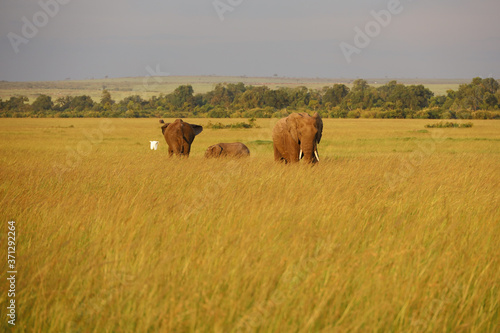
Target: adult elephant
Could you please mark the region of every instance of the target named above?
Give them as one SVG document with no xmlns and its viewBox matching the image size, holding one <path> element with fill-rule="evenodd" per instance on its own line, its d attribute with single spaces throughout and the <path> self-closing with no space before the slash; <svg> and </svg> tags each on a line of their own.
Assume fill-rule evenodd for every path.
<svg viewBox="0 0 500 333">
<path fill-rule="evenodd" d="M 162 120 L 160 120 L 160 123 L 164 124 L 161 128 L 165 139 L 169 147 L 169 156 L 172 156 L 174 153 L 178 156 L 189 156 L 191 145 L 194 140 L 195 136 L 201 133 L 203 129 L 201 125 L 190 124 L 180 119 L 178 119 L 171 123 L 166 123 Z"/>
<path fill-rule="evenodd" d="M 274 155 L 275 161 L 283 161 L 286 163 L 292 163 L 297 162 L 302 158 L 309 163 L 314 163 L 319 162 L 319 156 L 317 146 L 320 142 L 322 136 L 323 124 L 321 117 L 316 111 L 312 117 L 304 112 L 301 113 L 293 113 L 287 117 L 279 120 L 273 130 L 273 137 Z"/>
<path fill-rule="evenodd" d="M 211 146 L 206 150 L 205 155 L 206 158 L 219 157 L 242 157 L 249 156 L 250 152 L 247 146 L 239 142 L 233 143 L 220 143 Z"/>
</svg>

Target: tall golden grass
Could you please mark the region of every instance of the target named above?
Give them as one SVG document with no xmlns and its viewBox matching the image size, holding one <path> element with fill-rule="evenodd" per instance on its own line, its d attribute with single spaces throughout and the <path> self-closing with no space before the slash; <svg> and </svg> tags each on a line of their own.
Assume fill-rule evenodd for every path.
<svg viewBox="0 0 500 333">
<path fill-rule="evenodd" d="M 0 119 L 0 210 L 2 253 L 6 253 L 7 220 L 17 221 L 17 330 L 21 332 L 319 332 L 393 331 L 416 332 L 500 332 L 500 220 L 499 203 L 500 122 L 475 120 L 473 128 L 423 129 L 430 120 L 324 120 L 324 135 L 319 147 L 321 162 L 316 166 L 275 164 L 273 160 L 271 134 L 275 120 L 258 120 L 259 129 L 205 130 L 195 139 L 190 158 L 168 158 L 166 145 L 156 120 L 46 119 Z M 241 141 L 251 148 L 251 158 L 235 160 L 204 160 L 203 152 L 211 143 Z M 0 284 L 1 328 L 8 328 L 6 316 L 7 281 Z M 160 140 L 159 151 L 149 150 L 149 140 Z M 192 123 L 206 125 L 209 119 L 190 119 Z"/>
</svg>

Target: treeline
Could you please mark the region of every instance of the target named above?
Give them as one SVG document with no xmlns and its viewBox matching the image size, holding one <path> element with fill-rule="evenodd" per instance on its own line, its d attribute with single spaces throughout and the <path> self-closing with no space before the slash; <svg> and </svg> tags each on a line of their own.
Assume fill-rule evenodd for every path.
<svg viewBox="0 0 500 333">
<path fill-rule="evenodd" d="M 54 101 L 50 96 L 41 95 L 30 105 L 26 96 L 12 97 L 8 100 L 0 100 L 0 116 L 5 117 L 161 117 L 169 118 L 200 117 L 220 118 L 235 117 L 258 118 L 283 117 L 292 112 L 301 111 L 317 111 L 325 118 L 411 118 L 434 119 L 500 119 L 500 83 L 492 78 L 474 78 L 471 83 L 460 85 L 458 90 L 448 90 L 446 95 L 434 96 L 433 92 L 421 85 L 405 85 L 393 81 L 378 87 L 371 86 L 363 79 L 355 80 L 351 88 L 343 84 L 337 84 L 319 89 L 310 89 L 304 86 L 293 88 L 288 87 L 272 89 L 266 86 L 246 86 L 242 83 L 217 84 L 211 92 L 195 94 L 191 85 L 180 85 L 174 92 L 144 99 L 137 95 L 127 97 L 120 101 L 114 101 L 109 91 L 103 89 L 100 101 L 94 101 L 90 96 L 68 96 L 59 98 Z"/>
</svg>

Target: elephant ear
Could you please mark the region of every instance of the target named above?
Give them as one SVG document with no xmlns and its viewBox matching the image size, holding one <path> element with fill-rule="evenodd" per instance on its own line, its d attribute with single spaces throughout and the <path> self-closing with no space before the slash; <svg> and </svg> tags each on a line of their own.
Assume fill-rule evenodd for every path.
<svg viewBox="0 0 500 333">
<path fill-rule="evenodd" d="M 220 156 L 223 150 L 222 146 L 221 146 L 218 144 L 213 146 L 212 150 L 214 154 L 214 156 Z"/>
<path fill-rule="evenodd" d="M 323 123 L 320 115 L 316 112 L 315 112 L 313 116 L 313 117 L 316 121 L 317 133 L 316 138 L 316 142 L 319 144 L 322 137 L 323 125 Z"/>
<path fill-rule="evenodd" d="M 299 142 L 298 133 L 297 127 L 298 128 L 297 118 L 302 116 L 298 115 L 300 114 L 294 113 L 290 115 L 289 115 L 286 120 L 287 128 L 294 142 Z"/>
<path fill-rule="evenodd" d="M 205 157 L 209 158 L 212 157 L 216 157 L 220 155 L 222 151 L 222 147 L 220 145 L 216 144 L 208 147 L 206 152 Z"/>
<path fill-rule="evenodd" d="M 216 145 L 213 145 L 208 147 L 205 153 L 205 157 L 208 158 L 214 157 L 215 149 L 214 150 L 215 146 Z"/>
<path fill-rule="evenodd" d="M 203 129 L 203 127 L 199 125 L 191 124 L 190 125 L 193 129 L 195 136 L 201 133 Z"/>
<path fill-rule="evenodd" d="M 166 129 L 170 124 L 171 123 L 165 123 L 165 124 L 161 126 L 162 133 L 164 134 L 164 133 Z"/>
</svg>

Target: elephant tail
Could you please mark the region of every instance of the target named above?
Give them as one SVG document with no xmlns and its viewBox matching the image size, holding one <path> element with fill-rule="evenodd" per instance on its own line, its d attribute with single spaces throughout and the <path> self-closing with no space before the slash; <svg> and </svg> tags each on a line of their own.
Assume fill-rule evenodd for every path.
<svg viewBox="0 0 500 333">
<path fill-rule="evenodd" d="M 161 126 L 162 133 L 164 134 L 166 129 L 170 124 L 171 123 L 165 123 L 162 118 L 161 120 L 160 118 L 159 123 L 164 125 Z"/>
</svg>

